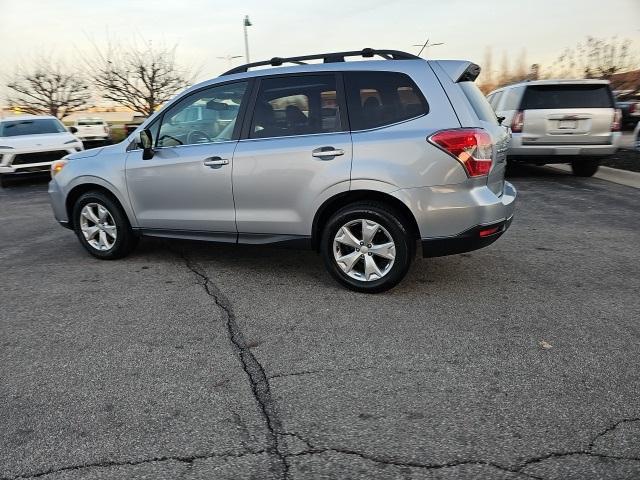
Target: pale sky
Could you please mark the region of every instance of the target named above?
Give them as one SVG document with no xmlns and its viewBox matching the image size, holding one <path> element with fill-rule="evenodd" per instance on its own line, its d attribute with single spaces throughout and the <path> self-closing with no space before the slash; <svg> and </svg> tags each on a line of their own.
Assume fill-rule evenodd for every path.
<svg viewBox="0 0 640 480">
<path fill-rule="evenodd" d="M 318 52 L 360 49 L 364 47 L 399 49 L 417 53 L 418 48 L 413 46 L 429 37 L 432 42 L 446 42 L 441 46 L 433 47 L 427 54 L 433 58 L 469 59 L 482 65 L 486 47 L 493 48 L 493 69 L 498 68 L 503 52 L 514 57 L 526 47 L 528 63 L 550 64 L 566 46 L 574 46 L 588 36 L 629 38 L 633 40 L 635 53 L 640 55 L 640 0 L 413 0 L 393 1 L 327 0 L 323 1 L 287 0 L 259 1 L 171 0 L 0 0 L 0 79 L 19 64 L 26 64 L 38 54 L 65 59 L 71 63 L 91 50 L 90 41 L 102 46 L 110 39 L 125 42 L 145 40 L 167 45 L 178 44 L 178 57 L 182 64 L 199 68 L 198 80 L 214 77 L 228 68 L 228 61 L 215 58 L 219 56 L 244 54 L 242 19 L 248 13 L 253 24 L 249 29 L 251 60 Z"/>
</svg>

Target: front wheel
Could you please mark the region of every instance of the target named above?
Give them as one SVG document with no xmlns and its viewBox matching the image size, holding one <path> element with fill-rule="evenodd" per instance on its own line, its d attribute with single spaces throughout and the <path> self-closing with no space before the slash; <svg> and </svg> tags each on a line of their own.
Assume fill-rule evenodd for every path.
<svg viewBox="0 0 640 480">
<path fill-rule="evenodd" d="M 361 292 L 374 293 L 385 291 L 397 285 L 404 277 L 409 269 L 415 242 L 401 215 L 382 204 L 365 202 L 344 207 L 332 216 L 324 229 L 321 246 L 321 253 L 328 272 L 340 283 L 350 289 Z"/>
<path fill-rule="evenodd" d="M 101 192 L 93 192 L 84 193 L 76 202 L 73 211 L 73 218 L 76 235 L 86 250 L 92 255 L 101 259 L 116 259 L 121 258 L 129 254 L 137 244 L 137 238 L 133 233 L 127 218 L 119 204 L 110 197 Z"/>
<path fill-rule="evenodd" d="M 571 162 L 572 170 L 574 175 L 582 177 L 590 177 L 594 175 L 597 171 L 599 167 L 600 163 L 599 159 L 588 159 L 584 160 L 575 160 Z"/>
</svg>

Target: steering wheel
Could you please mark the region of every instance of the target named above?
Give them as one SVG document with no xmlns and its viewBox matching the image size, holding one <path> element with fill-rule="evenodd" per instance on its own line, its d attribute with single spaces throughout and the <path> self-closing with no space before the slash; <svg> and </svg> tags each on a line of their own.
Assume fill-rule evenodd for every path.
<svg viewBox="0 0 640 480">
<path fill-rule="evenodd" d="M 188 133 L 186 140 L 186 144 L 194 144 L 212 142 L 211 138 L 204 132 L 199 130 L 193 130 Z"/>
</svg>

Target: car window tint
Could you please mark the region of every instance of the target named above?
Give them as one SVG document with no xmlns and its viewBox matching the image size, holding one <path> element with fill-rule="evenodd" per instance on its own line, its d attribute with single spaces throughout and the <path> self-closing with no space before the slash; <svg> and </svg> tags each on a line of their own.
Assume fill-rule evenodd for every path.
<svg viewBox="0 0 640 480">
<path fill-rule="evenodd" d="M 340 131 L 341 126 L 335 76 L 331 74 L 317 75 L 287 76 L 264 79 L 260 82 L 260 86 L 255 105 L 250 131 L 250 138 L 261 138 L 324 133 Z"/>
<path fill-rule="evenodd" d="M 156 143 L 160 147 L 167 147 L 227 141 L 231 140 L 240 106 L 247 87 L 247 82 L 239 82 L 209 88 L 199 91 L 188 96 L 173 106 L 163 115 Z"/>
<path fill-rule="evenodd" d="M 523 97 L 521 109 L 551 109 L 574 108 L 613 108 L 614 104 L 613 98 L 608 84 L 567 84 L 565 85 L 534 85 L 527 88 Z"/>
<path fill-rule="evenodd" d="M 429 109 L 427 103 L 419 89 L 407 75 L 395 72 L 348 72 L 344 74 L 350 120 L 352 130 L 361 130 L 388 125 L 427 114 Z"/>
</svg>

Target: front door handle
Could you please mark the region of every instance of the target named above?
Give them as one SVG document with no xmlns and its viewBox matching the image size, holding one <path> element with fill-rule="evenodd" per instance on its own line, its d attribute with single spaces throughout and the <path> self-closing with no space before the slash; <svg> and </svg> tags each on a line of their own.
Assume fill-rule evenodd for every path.
<svg viewBox="0 0 640 480">
<path fill-rule="evenodd" d="M 312 157 L 323 158 L 333 157 L 337 156 L 344 155 L 344 150 L 335 148 L 330 146 L 322 147 L 317 148 L 312 151 Z"/>
<path fill-rule="evenodd" d="M 230 164 L 228 159 L 223 159 L 220 157 L 211 157 L 206 159 L 205 159 L 203 163 L 204 165 L 212 168 Z"/>
</svg>

